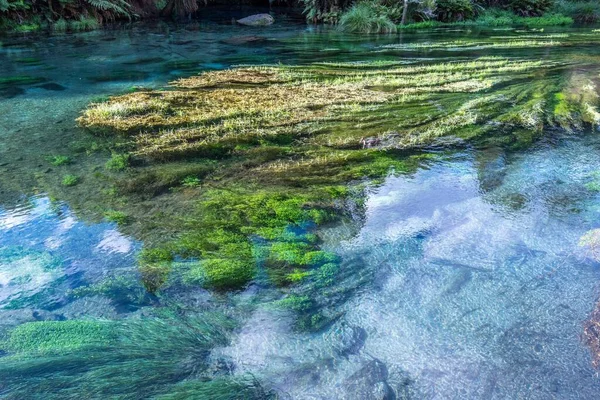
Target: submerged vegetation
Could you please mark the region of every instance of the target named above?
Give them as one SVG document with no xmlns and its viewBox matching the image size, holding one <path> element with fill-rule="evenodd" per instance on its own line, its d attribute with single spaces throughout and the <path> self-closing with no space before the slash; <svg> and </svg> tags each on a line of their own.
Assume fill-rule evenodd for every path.
<svg viewBox="0 0 600 400">
<path fill-rule="evenodd" d="M 215 367 L 209 358 L 209 350 L 214 347 L 227 344 L 228 334 L 234 326 L 230 319 L 215 313 L 209 313 L 193 316 L 182 316 L 170 311 L 159 315 L 136 320 L 117 321 L 99 320 L 44 321 L 23 324 L 9 331 L 4 340 L 0 341 L 0 350 L 4 353 L 0 367 L 0 393 L 6 399 L 17 399 L 41 397 L 48 399 L 61 399 L 78 397 L 136 399 L 141 398 L 180 399 L 193 392 L 196 399 L 266 399 L 273 397 L 251 377 L 232 377 L 227 375 L 226 365 Z"/>
<path fill-rule="evenodd" d="M 47 172 L 36 175 L 36 183 L 53 197 L 86 197 L 85 209 L 97 219 L 116 223 L 121 231 L 145 241 L 137 260 L 137 271 L 118 272 L 72 289 L 71 298 L 88 301 L 106 298 L 135 311 L 102 318 L 63 317 L 68 320 L 29 322 L 14 328 L 0 329 L 0 398 L 133 398 L 262 399 L 275 397 L 253 377 L 233 372 L 230 362 L 210 351 L 229 344 L 229 334 L 237 327 L 228 313 L 247 311 L 244 296 L 256 287 L 269 288 L 269 305 L 296 315 L 296 329 L 317 332 L 340 318 L 331 305 L 344 300 L 353 289 L 366 279 L 351 262 L 330 251 L 322 228 L 344 219 L 360 220 L 365 217 L 364 194 L 389 175 L 409 174 L 444 154 L 444 148 L 486 144 L 513 149 L 526 147 L 553 128 L 573 132 L 599 126 L 598 57 L 592 53 L 574 57 L 527 57 L 513 49 L 567 51 L 572 46 L 596 47 L 600 34 L 591 30 L 585 33 L 534 33 L 421 43 L 407 42 L 370 48 L 378 62 L 320 62 L 304 65 L 243 66 L 178 80 L 159 90 L 137 88 L 131 93 L 100 100 L 83 111 L 78 123 L 96 137 L 70 149 L 48 151 L 40 163 Z M 439 60 L 407 58 L 417 52 L 441 52 L 458 56 Z M 597 231 L 582 238 L 582 245 L 595 252 Z M 187 295 L 194 298 L 193 310 L 179 308 L 178 302 Z M 384 18 L 368 30 L 394 29 Z M 222 312 L 219 307 L 230 298 L 243 302 Z M 492 18 L 548 18 L 498 13 Z M 63 276 L 48 267 L 48 280 Z M 586 186 L 591 191 L 597 190 L 595 179 Z M 236 298 L 230 293 L 251 288 Z M 485 55 L 468 58 L 481 49 Z"/>
<path fill-rule="evenodd" d="M 141 90 L 91 105 L 79 119 L 79 124 L 95 134 L 111 137 L 129 150 L 123 157 L 143 167 L 131 167 L 125 176 L 113 176 L 116 196 L 145 195 L 155 196 L 165 192 L 142 185 L 169 170 L 175 175 L 165 183 L 172 189 L 179 187 L 188 204 L 193 197 L 194 205 L 170 220 L 169 225 L 176 226 L 177 238 L 156 241 L 153 249 L 147 249 L 140 260 L 141 275 L 152 293 L 173 285 L 198 285 L 219 290 L 240 289 L 253 280 L 281 287 L 316 278 L 322 268 L 333 272 L 340 259 L 321 251 L 314 227 L 344 217 L 345 203 L 354 200 L 352 193 L 360 193 L 363 178 L 378 179 L 389 173 L 408 173 L 430 156 L 403 156 L 405 151 L 448 142 L 449 138 L 478 142 L 485 141 L 515 147 L 528 145 L 546 129 L 553 127 L 575 130 L 600 124 L 595 81 L 587 74 L 569 71 L 569 63 L 496 57 L 482 57 L 472 60 L 411 65 L 393 63 L 320 63 L 304 66 L 243 67 L 207 73 L 173 82 L 168 90 Z M 508 41 L 499 36 L 483 42 L 440 42 L 430 47 L 453 49 L 558 46 L 594 41 L 594 36 L 539 35 Z M 397 50 L 407 51 L 419 44 L 384 46 L 375 51 L 391 54 Z"/>
</svg>

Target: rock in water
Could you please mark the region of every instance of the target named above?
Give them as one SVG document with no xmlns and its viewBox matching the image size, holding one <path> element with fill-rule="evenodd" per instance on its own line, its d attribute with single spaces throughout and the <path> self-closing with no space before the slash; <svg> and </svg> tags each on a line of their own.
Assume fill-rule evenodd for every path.
<svg viewBox="0 0 600 400">
<path fill-rule="evenodd" d="M 347 400 L 397 400 L 394 392 L 387 382 L 388 372 L 385 364 L 378 360 L 373 360 L 368 362 L 358 371 L 346 380 L 345 384 L 348 396 Z"/>
<path fill-rule="evenodd" d="M 250 43 L 261 42 L 266 40 L 267 38 L 265 37 L 253 35 L 248 35 L 244 36 L 237 36 L 222 40 L 222 43 L 233 45 L 242 45 Z"/>
<path fill-rule="evenodd" d="M 266 26 L 270 25 L 274 23 L 274 19 L 271 15 L 267 14 L 255 14 L 257 15 L 252 15 L 241 19 L 236 21 L 240 24 L 250 26 Z"/>
</svg>

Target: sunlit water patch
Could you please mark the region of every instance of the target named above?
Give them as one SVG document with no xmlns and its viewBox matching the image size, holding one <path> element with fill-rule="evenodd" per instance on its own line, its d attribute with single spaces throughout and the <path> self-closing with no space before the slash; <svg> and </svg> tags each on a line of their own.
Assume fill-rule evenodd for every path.
<svg viewBox="0 0 600 400">
<path fill-rule="evenodd" d="M 368 196 L 366 220 L 358 233 L 332 247 L 346 259 L 363 259 L 355 271 L 355 279 L 371 270 L 373 280 L 361 286 L 339 310 L 342 317 L 323 333 L 307 336 L 290 331 L 288 316 L 268 308 L 258 309 L 229 349 L 223 351 L 236 362 L 239 371 L 265 374 L 281 392 L 298 399 L 333 398 L 373 398 L 386 393 L 406 394 L 418 398 L 502 398 L 568 399 L 595 398 L 600 384 L 590 363 L 590 352 L 581 342 L 582 325 L 593 308 L 598 292 L 598 266 L 579 245 L 579 238 L 599 223 L 598 194 L 585 188 L 600 162 L 597 139 L 568 138 L 543 144 L 527 154 L 508 154 L 499 150 L 460 154 L 408 177 L 391 177 Z"/>
<path fill-rule="evenodd" d="M 13 208 L 0 209 L 0 325 L 11 326 L 18 322 L 38 319 L 63 319 L 81 315 L 106 317 L 115 314 L 115 307 L 104 300 L 99 301 L 96 308 L 87 301 L 87 305 L 70 295 L 71 290 L 84 285 L 90 285 L 108 277 L 131 271 L 135 260 L 134 256 L 139 246 L 137 242 L 119 232 L 113 223 L 87 224 L 79 220 L 65 204 L 53 202 L 45 196 L 28 199 Z"/>
</svg>

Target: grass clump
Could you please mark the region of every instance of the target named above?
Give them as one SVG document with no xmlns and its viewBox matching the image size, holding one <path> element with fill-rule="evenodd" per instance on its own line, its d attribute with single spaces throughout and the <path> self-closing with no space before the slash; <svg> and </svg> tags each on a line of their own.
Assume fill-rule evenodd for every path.
<svg viewBox="0 0 600 400">
<path fill-rule="evenodd" d="M 97 19 L 92 17 L 86 17 L 82 16 L 77 20 L 69 21 L 68 28 L 69 26 L 69 30 L 76 31 L 88 31 L 95 30 L 99 29 L 101 25 Z"/>
<path fill-rule="evenodd" d="M 68 174 L 64 176 L 63 177 L 61 183 L 63 186 L 67 187 L 71 187 L 77 185 L 80 181 L 79 177 L 78 177 L 74 175 Z"/>
<path fill-rule="evenodd" d="M 61 18 L 60 19 L 52 23 L 51 26 L 52 31 L 57 32 L 61 32 L 59 33 L 66 32 L 68 29 L 68 23 L 65 19 Z"/>
<path fill-rule="evenodd" d="M 254 276 L 256 266 L 252 260 L 246 261 L 234 258 L 220 259 L 213 258 L 204 260 L 186 274 L 185 281 L 191 284 L 198 284 L 219 290 L 228 290 L 237 289 L 247 284 Z"/>
<path fill-rule="evenodd" d="M 551 12 L 538 16 L 521 16 L 509 10 L 494 8 L 489 8 L 477 14 L 476 18 L 451 22 L 446 22 L 435 20 L 422 21 L 398 26 L 399 30 L 416 30 L 446 27 L 518 27 L 539 28 L 553 26 L 565 26 L 573 24 L 576 20 L 569 13 L 559 12 Z"/>
<path fill-rule="evenodd" d="M 518 15 L 508 10 L 496 9 L 492 8 L 484 11 L 475 21 L 475 25 L 484 26 L 500 27 L 505 26 L 523 26 L 535 28 L 537 27 L 570 25 L 574 22 L 572 18 L 560 13 L 548 13 L 538 16 L 524 16 Z"/>
<path fill-rule="evenodd" d="M 342 30 L 351 32 L 370 33 L 395 33 L 397 30 L 396 24 L 388 17 L 386 10 L 377 8 L 375 3 L 363 1 L 355 4 L 347 11 L 342 14 L 339 21 L 339 25 Z"/>
</svg>

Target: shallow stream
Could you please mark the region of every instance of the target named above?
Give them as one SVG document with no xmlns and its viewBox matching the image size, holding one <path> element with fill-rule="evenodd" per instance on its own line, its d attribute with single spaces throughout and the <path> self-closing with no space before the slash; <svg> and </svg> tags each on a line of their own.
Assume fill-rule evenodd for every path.
<svg viewBox="0 0 600 400">
<path fill-rule="evenodd" d="M 480 45 L 431 51 L 402 48 L 393 51 L 383 45 L 481 39 L 496 35 L 521 35 L 516 30 L 477 31 L 469 29 L 383 36 L 355 36 L 281 17 L 273 28 L 257 30 L 211 21 L 188 25 L 144 24 L 86 33 L 39 36 L 15 36 L 0 38 L 0 138 L 0 334 L 30 321 L 84 319 L 122 320 L 147 315 L 148 309 L 164 307 L 168 299 L 190 307 L 227 312 L 238 323 L 227 343 L 212 348 L 210 358 L 222 374 L 253 377 L 285 399 L 595 399 L 600 391 L 600 381 L 592 365 L 590 352 L 582 340 L 583 325 L 596 305 L 600 286 L 600 263 L 578 242 L 585 233 L 600 226 L 600 192 L 594 189 L 600 181 L 600 141 L 596 131 L 549 132 L 527 149 L 511 150 L 494 146 L 461 146 L 452 150 L 426 149 L 439 156 L 410 174 L 390 174 L 385 180 L 367 185 L 364 213 L 352 220 L 322 228 L 325 248 L 342 256 L 344 299 L 331 305 L 338 317 L 316 334 L 294 330 L 294 314 L 271 304 L 282 295 L 277 289 L 256 284 L 241 292 L 224 295 L 203 290 L 150 298 L 138 286 L 112 295 L 73 296 L 77 288 L 136 271 L 136 256 L 147 233 L 101 220 L 90 193 L 71 194 L 59 185 L 50 192 L 38 177 L 58 171 L 46 160 L 86 136 L 75 126 L 75 119 L 88 103 L 100 97 L 126 92 L 137 86 L 158 87 L 176 78 L 239 64 L 299 64 L 328 61 L 404 60 L 408 63 L 492 55 L 546 59 L 595 56 L 599 47 L 579 46 L 518 49 L 490 49 Z M 94 158 L 93 154 L 70 167 L 87 171 Z M 590 32 L 591 28 L 559 30 L 559 34 Z M 11 391 L 0 384 L 0 397 L 12 398 Z M 61 366 L 49 364 L 47 373 Z M 90 390 L 90 398 L 104 398 Z"/>
</svg>

